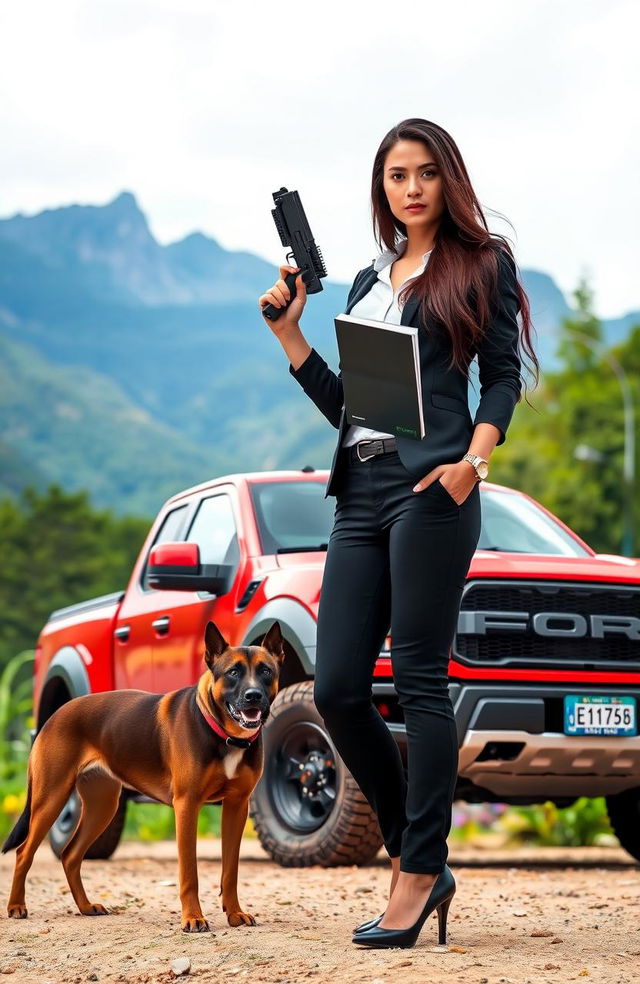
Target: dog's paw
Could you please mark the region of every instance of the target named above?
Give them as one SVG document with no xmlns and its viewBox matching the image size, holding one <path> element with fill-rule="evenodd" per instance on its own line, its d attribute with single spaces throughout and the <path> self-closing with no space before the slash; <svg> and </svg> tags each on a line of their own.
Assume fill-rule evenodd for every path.
<svg viewBox="0 0 640 984">
<path fill-rule="evenodd" d="M 8 918 L 21 919 L 27 918 L 28 912 L 25 904 L 10 904 L 8 907 Z"/>
<path fill-rule="evenodd" d="M 253 915 L 238 910 L 236 911 L 227 913 L 227 919 L 230 926 L 237 927 L 243 925 L 256 925 L 256 921 Z"/>
<path fill-rule="evenodd" d="M 96 916 L 109 915 L 110 913 L 108 909 L 103 905 L 99 903 L 89 903 L 88 906 L 81 908 L 80 911 L 82 915 L 91 916 Z"/>
<path fill-rule="evenodd" d="M 210 928 L 207 920 L 202 917 L 185 917 L 182 921 L 182 932 L 187 933 L 192 933 L 209 932 Z"/>
</svg>

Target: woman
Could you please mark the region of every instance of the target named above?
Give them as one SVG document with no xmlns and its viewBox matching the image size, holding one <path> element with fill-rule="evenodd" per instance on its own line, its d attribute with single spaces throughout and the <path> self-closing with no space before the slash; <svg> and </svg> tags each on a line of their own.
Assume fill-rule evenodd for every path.
<svg viewBox="0 0 640 984">
<path fill-rule="evenodd" d="M 424 119 L 405 119 L 382 140 L 373 164 L 372 202 L 376 240 L 387 249 L 354 280 L 345 311 L 389 323 L 418 324 L 426 436 L 418 442 L 346 423 L 342 382 L 303 337 L 298 324 L 307 299 L 303 276 L 296 277 L 296 296 L 278 321 L 265 320 L 289 357 L 291 373 L 340 433 L 326 494 L 337 495 L 334 523 L 328 546 L 318 616 L 314 699 L 339 753 L 375 811 L 393 868 L 389 902 L 383 915 L 357 927 L 352 942 L 372 946 L 413 946 L 428 915 L 437 908 L 441 943 L 446 942 L 446 916 L 456 885 L 446 860 L 458 761 L 458 739 L 448 684 L 449 650 L 456 626 L 464 583 L 481 531 L 479 483 L 495 445 L 503 443 L 513 410 L 521 395 L 518 314 L 520 309 L 525 347 L 539 369 L 530 341 L 529 306 L 505 238 L 490 233 L 456 144 L 446 130 Z M 407 778 L 396 743 L 372 701 L 371 682 L 374 665 L 390 627 L 393 676 L 407 730 Z M 477 352 L 481 387 L 480 400 L 473 424 L 467 405 L 468 364 Z M 257 302 L 284 306 L 291 299 L 283 277 L 299 268 L 282 266 L 281 277 Z"/>
</svg>

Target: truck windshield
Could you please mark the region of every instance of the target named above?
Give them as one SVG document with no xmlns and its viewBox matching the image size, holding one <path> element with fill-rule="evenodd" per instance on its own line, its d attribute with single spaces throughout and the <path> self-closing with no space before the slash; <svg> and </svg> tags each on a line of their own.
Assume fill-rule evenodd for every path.
<svg viewBox="0 0 640 984">
<path fill-rule="evenodd" d="M 482 527 L 477 549 L 551 555 L 578 556 L 591 556 L 588 552 L 556 522 L 534 503 L 522 496 L 496 490 L 481 490 Z"/>
<path fill-rule="evenodd" d="M 333 497 L 324 498 L 326 483 L 317 481 L 292 481 L 251 482 L 250 488 L 255 514 L 263 548 L 265 554 L 322 550 L 326 550 L 329 536 L 332 527 L 335 502 Z"/>
<path fill-rule="evenodd" d="M 251 483 L 250 489 L 264 554 L 325 550 L 333 524 L 335 505 L 335 497 L 324 498 L 325 488 L 324 481 L 292 481 Z M 477 549 L 517 553 L 574 556 L 589 556 L 589 552 L 538 506 L 523 496 L 497 490 L 482 489 L 481 494 L 482 526 Z"/>
</svg>

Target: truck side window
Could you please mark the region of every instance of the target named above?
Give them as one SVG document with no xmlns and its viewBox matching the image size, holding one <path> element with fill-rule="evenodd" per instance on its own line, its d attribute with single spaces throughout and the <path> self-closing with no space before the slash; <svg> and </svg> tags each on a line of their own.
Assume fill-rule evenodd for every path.
<svg viewBox="0 0 640 984">
<path fill-rule="evenodd" d="M 186 517 L 187 509 L 187 503 L 169 512 L 166 516 L 152 543 L 152 547 L 162 543 L 177 541 L 181 539 L 180 532 Z M 148 561 L 148 556 L 140 579 L 142 585 L 145 590 L 150 590 L 146 580 Z"/>
<path fill-rule="evenodd" d="M 202 565 L 213 565 L 224 564 L 236 567 L 240 559 L 239 545 L 231 503 L 227 495 L 219 494 L 202 500 L 186 537 L 187 541 L 197 543 L 200 549 L 200 560 Z"/>
</svg>

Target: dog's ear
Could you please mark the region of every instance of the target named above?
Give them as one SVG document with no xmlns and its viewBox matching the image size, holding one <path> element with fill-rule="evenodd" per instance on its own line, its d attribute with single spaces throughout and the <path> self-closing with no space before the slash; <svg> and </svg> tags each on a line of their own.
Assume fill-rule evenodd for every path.
<svg viewBox="0 0 640 984">
<path fill-rule="evenodd" d="M 228 644 L 213 621 L 209 621 L 205 631 L 205 661 L 210 670 L 213 670 L 213 665 L 216 658 L 226 651 Z"/>
<path fill-rule="evenodd" d="M 283 639 L 280 627 L 279 622 L 275 621 L 264 637 L 261 644 L 266 649 L 281 663 L 284 659 L 285 655 L 283 645 Z"/>
</svg>

